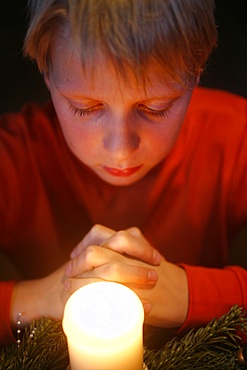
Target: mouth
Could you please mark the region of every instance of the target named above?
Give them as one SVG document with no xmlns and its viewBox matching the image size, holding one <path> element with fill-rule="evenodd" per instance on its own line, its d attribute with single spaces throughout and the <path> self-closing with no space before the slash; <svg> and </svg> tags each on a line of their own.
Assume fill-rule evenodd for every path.
<svg viewBox="0 0 247 370">
<path fill-rule="evenodd" d="M 138 171 L 142 166 L 143 165 L 140 165 L 135 167 L 123 169 L 113 168 L 105 166 L 103 166 L 103 169 L 108 173 L 113 176 L 120 177 L 127 177 L 132 175 Z"/>
</svg>

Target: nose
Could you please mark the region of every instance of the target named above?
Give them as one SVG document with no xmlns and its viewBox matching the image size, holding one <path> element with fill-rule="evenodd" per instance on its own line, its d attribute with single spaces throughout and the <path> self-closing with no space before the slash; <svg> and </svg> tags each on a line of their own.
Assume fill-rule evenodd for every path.
<svg viewBox="0 0 247 370">
<path fill-rule="evenodd" d="M 128 158 L 139 148 L 140 142 L 140 136 L 135 128 L 129 123 L 123 120 L 119 121 L 112 123 L 114 124 L 109 123 L 108 127 L 105 133 L 104 140 L 103 138 L 104 143 L 104 147 L 106 151 L 112 154 L 118 161 L 122 161 Z"/>
</svg>

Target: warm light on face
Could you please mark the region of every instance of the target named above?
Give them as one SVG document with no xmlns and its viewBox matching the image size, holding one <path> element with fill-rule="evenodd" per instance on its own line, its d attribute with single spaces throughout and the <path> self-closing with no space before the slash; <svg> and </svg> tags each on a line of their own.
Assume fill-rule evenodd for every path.
<svg viewBox="0 0 247 370">
<path fill-rule="evenodd" d="M 109 282 L 97 282 L 81 288 L 72 295 L 68 301 L 65 307 L 63 322 L 63 327 L 68 340 L 69 353 L 72 370 L 137 370 L 141 370 L 143 365 L 143 354 L 142 331 L 144 316 L 142 303 L 134 292 L 128 288 L 120 284 Z"/>
<path fill-rule="evenodd" d="M 54 45 L 52 60 L 52 67 L 46 79 L 60 124 L 67 144 L 79 160 L 89 168 L 100 178 L 111 185 L 122 186 L 129 186 L 142 179 L 169 154 L 175 144 L 191 98 L 192 90 L 171 83 L 167 84 L 161 73 L 151 64 L 147 66 L 147 78 L 145 84 L 137 79 L 133 71 L 126 71 L 126 76 L 122 76 L 108 58 L 99 53 L 99 61 L 93 67 L 93 74 L 90 66 L 86 72 L 82 68 L 80 56 L 71 48 L 71 44 L 65 40 Z"/>
</svg>

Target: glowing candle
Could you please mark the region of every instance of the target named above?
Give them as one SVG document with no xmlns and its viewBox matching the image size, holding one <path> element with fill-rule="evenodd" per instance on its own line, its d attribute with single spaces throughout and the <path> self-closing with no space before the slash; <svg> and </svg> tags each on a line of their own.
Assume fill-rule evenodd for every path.
<svg viewBox="0 0 247 370">
<path fill-rule="evenodd" d="M 63 328 L 67 337 L 70 360 L 70 366 L 72 370 L 142 370 L 143 366 L 143 346 L 142 331 L 144 316 L 143 306 L 137 295 L 130 289 L 120 284 L 112 282 L 97 282 L 85 286 L 76 291 L 69 299 L 65 307 L 63 322 Z"/>
</svg>

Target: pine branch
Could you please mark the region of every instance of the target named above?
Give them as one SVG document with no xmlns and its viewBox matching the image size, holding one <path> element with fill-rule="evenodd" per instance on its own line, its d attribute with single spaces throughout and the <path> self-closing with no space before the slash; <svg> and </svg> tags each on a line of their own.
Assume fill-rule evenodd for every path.
<svg viewBox="0 0 247 370">
<path fill-rule="evenodd" d="M 203 370 L 208 369 L 220 370 L 225 369 L 235 369 L 233 370 L 245 369 L 237 361 L 236 352 L 240 348 L 239 341 L 241 332 L 247 336 L 247 320 L 244 316 L 243 310 L 234 305 L 230 311 L 219 319 L 211 322 L 204 328 L 196 330 L 192 330 L 180 340 L 176 338 L 170 341 L 161 349 L 157 351 L 146 349 L 145 351 L 144 360 L 149 370 L 169 370 L 174 369 L 178 370 L 197 369 Z M 67 366 L 69 362 L 66 338 L 62 330 L 61 322 L 51 320 L 44 318 L 33 321 L 30 327 L 25 329 L 21 343 L 18 348 L 16 344 L 7 347 L 0 350 L 0 370 L 66 370 Z"/>
<path fill-rule="evenodd" d="M 33 321 L 29 328 L 26 328 L 19 347 L 15 344 L 4 349 L 0 353 L 0 370 L 28 370 L 32 369 L 39 370 L 65 370 L 69 362 L 68 355 L 67 342 L 62 330 L 61 322 L 42 318 L 41 319 Z"/>
<path fill-rule="evenodd" d="M 236 331 L 247 333 L 247 319 L 245 318 L 241 308 L 233 306 L 229 313 L 223 316 L 218 320 L 211 321 L 205 328 L 201 328 L 196 331 L 192 330 L 180 340 L 175 338 L 164 346 L 161 350 L 155 351 L 151 351 L 147 350 L 144 357 L 144 360 L 149 370 L 192 369 L 239 369 L 243 368 L 237 362 L 235 354 L 240 347 L 239 343 L 240 337 Z"/>
</svg>

